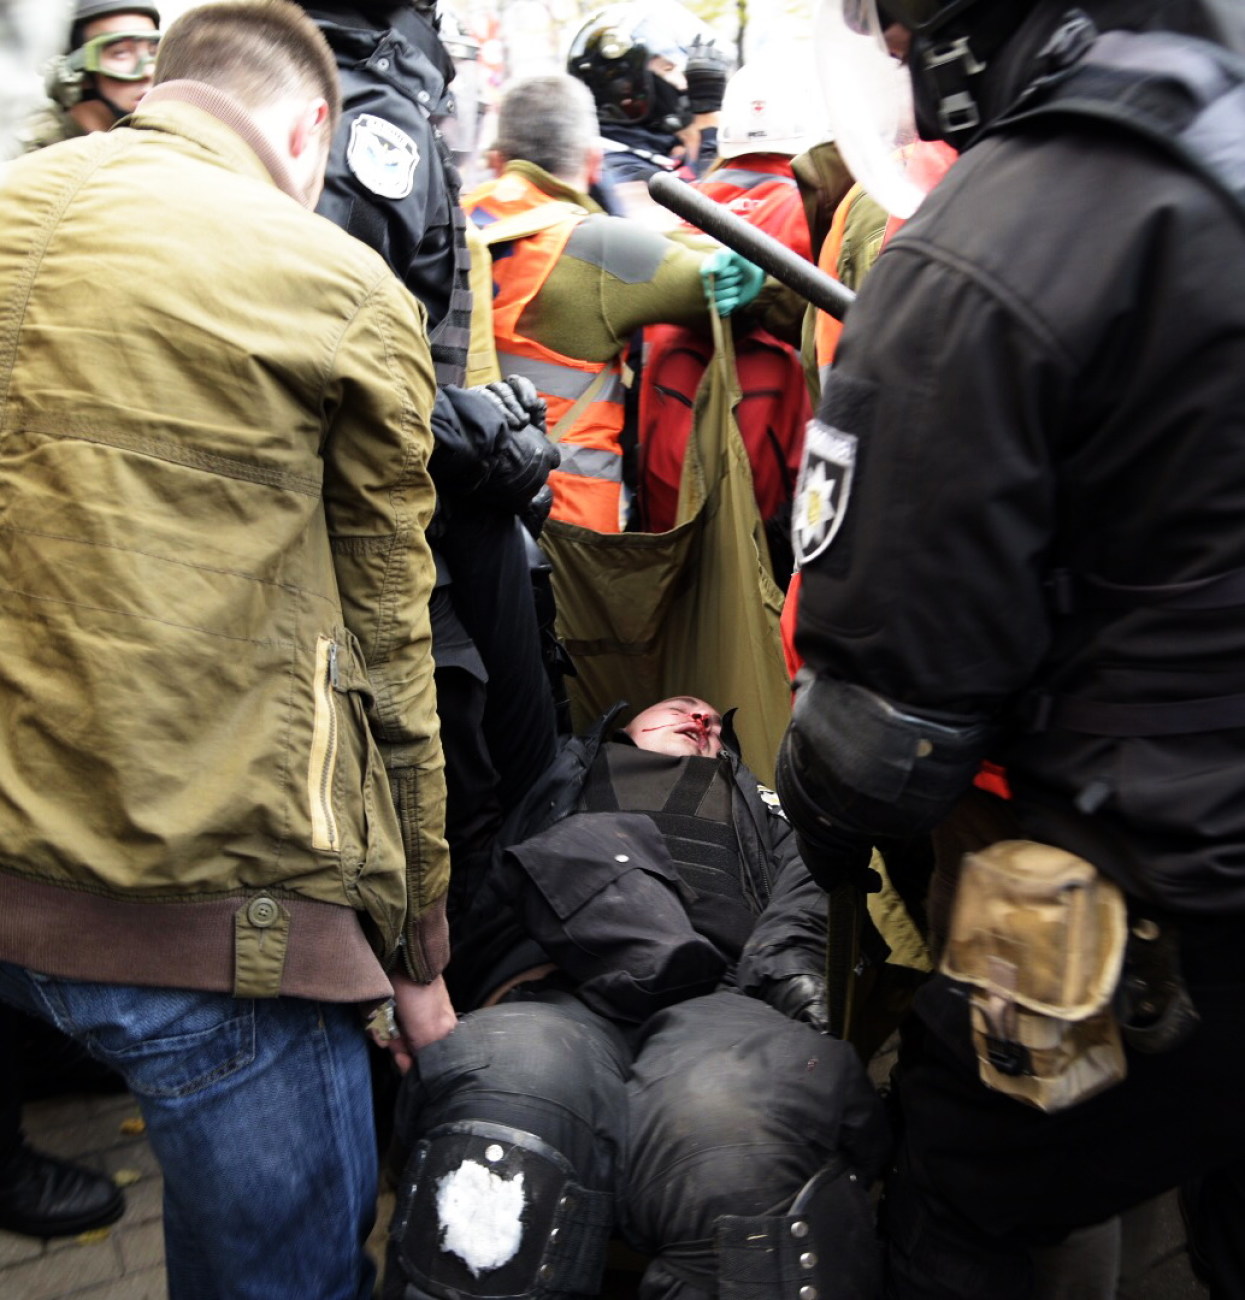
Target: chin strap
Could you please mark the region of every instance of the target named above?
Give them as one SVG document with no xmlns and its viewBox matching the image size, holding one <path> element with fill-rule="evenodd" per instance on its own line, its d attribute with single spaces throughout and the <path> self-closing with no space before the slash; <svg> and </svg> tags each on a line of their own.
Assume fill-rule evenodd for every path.
<svg viewBox="0 0 1245 1300">
<path fill-rule="evenodd" d="M 122 108 L 94 87 L 90 87 L 84 90 L 77 102 L 79 103 L 98 102 L 104 104 L 113 115 L 114 122 L 129 116 L 132 110 Z"/>
</svg>

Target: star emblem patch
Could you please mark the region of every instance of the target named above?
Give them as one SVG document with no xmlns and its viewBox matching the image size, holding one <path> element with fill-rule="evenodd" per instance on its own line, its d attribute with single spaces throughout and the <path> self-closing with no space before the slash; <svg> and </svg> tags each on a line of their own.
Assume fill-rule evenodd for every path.
<svg viewBox="0 0 1245 1300">
<path fill-rule="evenodd" d="M 804 565 L 823 553 L 829 546 L 841 527 L 849 501 L 856 459 L 858 438 L 815 419 L 808 424 L 793 517 L 793 538 L 798 564 Z"/>
</svg>

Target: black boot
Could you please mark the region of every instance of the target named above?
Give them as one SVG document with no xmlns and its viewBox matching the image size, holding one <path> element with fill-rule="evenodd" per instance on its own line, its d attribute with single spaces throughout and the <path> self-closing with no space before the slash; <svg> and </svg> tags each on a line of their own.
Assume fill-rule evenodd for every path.
<svg viewBox="0 0 1245 1300">
<path fill-rule="evenodd" d="M 0 1167 L 0 1229 L 35 1237 L 47 1238 L 72 1235 L 111 1224 L 120 1219 L 125 1207 L 124 1195 L 108 1178 L 86 1168 L 36 1151 L 23 1141 Z"/>
</svg>

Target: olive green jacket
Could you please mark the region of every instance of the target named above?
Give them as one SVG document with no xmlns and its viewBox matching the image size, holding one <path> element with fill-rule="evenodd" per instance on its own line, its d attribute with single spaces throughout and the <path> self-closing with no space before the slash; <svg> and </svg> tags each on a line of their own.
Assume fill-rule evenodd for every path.
<svg viewBox="0 0 1245 1300">
<path fill-rule="evenodd" d="M 292 179 L 236 101 L 196 82 L 159 86 L 126 125 L 14 160 L 0 182 L 0 833 L 0 958 L 68 977 L 355 1001 L 384 995 L 399 948 L 416 979 L 434 978 L 446 958 L 444 792 L 426 605 L 435 574 L 423 533 L 435 504 L 427 467 L 434 386 L 421 309 L 375 253 L 305 207 Z"/>
<path fill-rule="evenodd" d="M 57 103 L 50 101 L 30 113 L 18 131 L 18 143 L 23 152 L 35 151 L 62 140 L 80 137 L 88 133 L 64 107 Z"/>
</svg>

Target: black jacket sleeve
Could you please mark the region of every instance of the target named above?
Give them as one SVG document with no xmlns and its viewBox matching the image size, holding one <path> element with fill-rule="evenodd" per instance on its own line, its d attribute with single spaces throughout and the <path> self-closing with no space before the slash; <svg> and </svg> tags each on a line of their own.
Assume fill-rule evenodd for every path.
<svg viewBox="0 0 1245 1300">
<path fill-rule="evenodd" d="M 736 982 L 743 992 L 764 998 L 768 984 L 800 974 L 824 979 L 827 932 L 826 894 L 813 880 L 798 853 L 795 833 L 780 814 L 771 815 L 775 880 L 771 897 L 747 942 L 736 971 Z"/>
<path fill-rule="evenodd" d="M 466 496 L 480 487 L 488 476 L 492 460 L 500 441 L 508 428 L 505 417 L 489 399 L 469 389 L 446 386 L 438 388 L 431 421 L 435 447 L 430 462 L 430 470 L 439 495 L 451 499 Z"/>
</svg>

